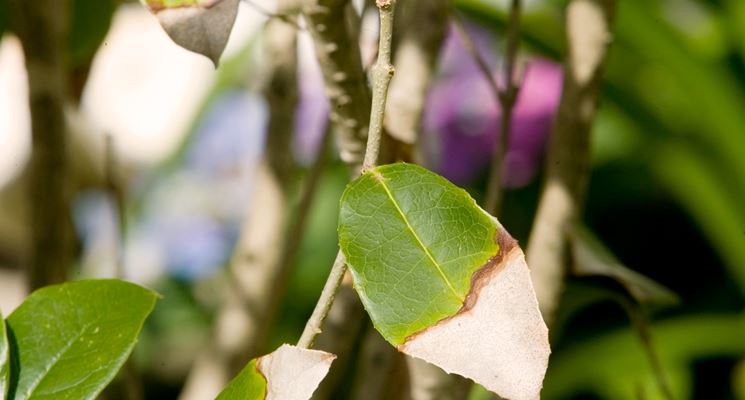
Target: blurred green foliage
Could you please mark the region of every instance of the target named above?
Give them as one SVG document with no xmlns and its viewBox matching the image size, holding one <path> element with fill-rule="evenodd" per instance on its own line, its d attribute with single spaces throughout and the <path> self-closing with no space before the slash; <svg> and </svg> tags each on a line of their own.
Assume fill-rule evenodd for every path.
<svg viewBox="0 0 745 400">
<path fill-rule="evenodd" d="M 96 51 L 102 43 L 110 27 L 113 15 L 119 2 L 118 0 L 73 0 L 71 14 L 68 47 L 68 60 L 71 67 L 81 66 L 90 63 Z"/>
<path fill-rule="evenodd" d="M 593 129 L 593 165 L 585 221 L 624 264 L 675 291 L 682 298 L 679 307 L 649 312 L 653 341 L 677 398 L 744 398 L 745 306 L 745 0 L 617 0 L 613 40 L 604 78 L 602 104 Z M 552 335 L 553 354 L 544 392 L 545 399 L 587 398 L 620 399 L 661 397 L 643 349 L 626 315 L 607 290 L 575 278 L 570 281 L 562 301 L 562 311 Z M 336 223 L 339 200 L 347 179 L 345 168 L 338 162 L 329 166 L 322 179 L 287 293 L 267 350 L 296 339 L 316 300 L 336 252 Z M 198 295 L 199 285 L 167 279 L 157 289 L 166 295 L 148 323 L 137 353 L 149 384 L 148 393 L 160 393 L 156 386 L 169 386 L 174 397 L 181 382 L 163 381 L 169 370 L 208 338 L 215 306 Z M 565 51 L 562 14 L 567 0 L 546 0 L 527 4 L 523 20 L 523 50 L 558 60 Z M 102 42 L 117 2 L 113 0 L 74 0 L 69 50 L 72 67 L 87 63 Z M 223 63 L 202 111 L 225 89 L 256 86 L 256 50 L 253 42 L 238 55 Z M 527 241 L 540 186 L 539 182 L 506 194 L 504 224 L 523 244 Z M 495 0 L 454 0 L 454 5 L 472 19 L 501 36 L 505 25 L 505 10 Z M 158 172 L 178 169 L 190 136 Z M 0 0 L 0 34 L 8 28 L 7 0 Z M 129 215 L 137 215 L 143 196 L 131 201 Z M 483 186 L 466 188 L 477 197 Z M 192 126 L 204 115 L 200 112 Z"/>
<path fill-rule="evenodd" d="M 745 352 L 742 337 L 745 331 L 742 315 L 745 289 L 745 33 L 745 3 L 741 1 L 665 1 L 617 0 L 613 39 L 605 73 L 602 106 L 593 130 L 593 170 L 585 219 L 630 266 L 679 291 L 684 302 L 680 307 L 653 315 L 653 339 L 677 398 L 728 398 L 734 395 L 734 377 L 726 373 L 718 380 L 696 369 L 696 364 L 714 359 L 723 360 L 725 373 Z M 596 296 L 580 301 L 583 292 L 570 284 L 561 307 L 567 324 L 554 333 L 554 350 L 544 392 L 544 398 L 662 398 L 640 345 L 617 304 Z M 524 44 L 533 52 L 556 59 L 565 49 L 562 14 L 566 1 L 548 1 L 527 8 L 523 26 Z M 473 19 L 502 32 L 506 21 L 504 10 L 485 0 L 456 0 L 456 4 Z M 615 308 L 615 318 L 607 316 Z"/>
</svg>

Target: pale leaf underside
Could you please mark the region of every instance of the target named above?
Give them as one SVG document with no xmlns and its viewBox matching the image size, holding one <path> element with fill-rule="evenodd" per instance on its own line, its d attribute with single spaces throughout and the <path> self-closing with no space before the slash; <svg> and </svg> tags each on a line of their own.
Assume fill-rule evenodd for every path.
<svg viewBox="0 0 745 400">
<path fill-rule="evenodd" d="M 227 44 L 238 11 L 239 0 L 224 0 L 168 2 L 149 0 L 145 0 L 146 4 L 157 17 L 162 27 L 175 43 L 186 49 L 207 56 L 216 66 Z"/>
<path fill-rule="evenodd" d="M 328 372 L 335 355 L 321 351 L 305 349 L 285 344 L 272 353 L 252 360 L 237 377 L 230 382 L 216 400 L 308 400 Z"/>
</svg>

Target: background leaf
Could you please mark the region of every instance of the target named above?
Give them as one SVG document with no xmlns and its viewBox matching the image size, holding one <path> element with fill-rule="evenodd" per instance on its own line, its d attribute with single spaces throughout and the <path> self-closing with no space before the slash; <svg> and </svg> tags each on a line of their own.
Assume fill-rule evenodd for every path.
<svg viewBox="0 0 745 400">
<path fill-rule="evenodd" d="M 134 346 L 145 319 L 154 307 L 157 295 L 153 292 L 134 284 L 115 280 L 91 280 L 68 283 L 44 288 L 35 292 L 9 316 L 7 321 L 14 355 L 20 368 L 12 377 L 10 399 L 50 398 L 59 399 L 94 399 L 114 377 L 128 357 Z"/>
<path fill-rule="evenodd" d="M 117 0 L 74 0 L 72 4 L 68 50 L 68 60 L 71 66 L 75 67 L 89 63 L 108 32 L 115 9 L 116 11 Z"/>
<path fill-rule="evenodd" d="M 570 243 L 573 260 L 574 274 L 578 276 L 604 276 L 613 279 L 623 286 L 634 299 L 641 304 L 667 306 L 677 304 L 679 300 L 676 294 L 669 289 L 625 266 L 615 257 L 589 229 L 583 226 L 575 226 L 570 233 Z"/>
<path fill-rule="evenodd" d="M 387 340 L 403 352 L 474 380 L 494 392 L 511 399 L 538 399 L 550 352 L 547 329 L 541 317 L 522 251 L 497 221 L 481 210 L 467 193 L 438 175 L 412 164 L 394 164 L 375 168 L 350 184 L 342 197 L 339 228 L 340 244 L 353 275 L 355 286 L 375 326 Z"/>
</svg>

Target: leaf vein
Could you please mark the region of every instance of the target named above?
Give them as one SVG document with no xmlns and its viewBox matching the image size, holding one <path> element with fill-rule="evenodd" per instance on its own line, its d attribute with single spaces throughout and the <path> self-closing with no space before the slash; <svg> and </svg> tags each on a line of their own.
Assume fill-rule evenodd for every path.
<svg viewBox="0 0 745 400">
<path fill-rule="evenodd" d="M 439 264 L 434 257 L 431 252 L 423 242 L 408 220 L 408 219 L 402 210 L 385 182 L 384 178 L 381 176 L 376 176 L 375 181 L 379 183 L 382 187 L 401 218 L 410 232 L 424 252 L 454 296 L 462 303 L 466 300 L 463 297 L 459 295 Z"/>
</svg>

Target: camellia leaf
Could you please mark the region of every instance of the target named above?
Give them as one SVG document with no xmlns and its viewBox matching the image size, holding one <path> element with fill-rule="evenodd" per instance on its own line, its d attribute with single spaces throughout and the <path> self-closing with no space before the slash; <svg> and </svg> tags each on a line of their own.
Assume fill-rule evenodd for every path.
<svg viewBox="0 0 745 400">
<path fill-rule="evenodd" d="M 206 56 L 217 66 L 221 55 L 225 48 L 237 15 L 239 0 L 141 0 L 157 17 L 162 27 L 175 43 L 186 49 Z"/>
<path fill-rule="evenodd" d="M 497 221 L 480 208 L 467 193 L 441 177 L 418 166 L 407 164 L 393 164 L 372 169 L 350 184 L 342 197 L 339 226 L 339 241 L 352 273 L 355 286 L 376 328 L 386 340 L 405 353 L 437 365 L 447 371 L 470 378 L 503 397 L 514 399 L 538 399 L 550 352 L 547 328 L 542 319 L 523 254 L 516 242 Z"/>
<path fill-rule="evenodd" d="M 665 306 L 677 304 L 680 300 L 675 293 L 651 279 L 624 266 L 602 243 L 589 229 L 577 225 L 570 233 L 570 243 L 573 260 L 573 271 L 576 276 L 604 276 L 613 279 L 623 286 L 634 299 L 641 304 Z"/>
<path fill-rule="evenodd" d="M 5 322 L 1 312 L 0 315 L 0 399 L 6 399 L 9 385 L 10 375 L 10 365 L 9 350 Z"/>
<path fill-rule="evenodd" d="M 220 400 L 308 400 L 327 373 L 336 356 L 322 351 L 304 349 L 285 344 L 272 353 L 253 360 L 227 385 L 216 399 Z"/>
<path fill-rule="evenodd" d="M 94 399 L 114 377 L 130 354 L 145 320 L 154 307 L 157 295 L 149 290 L 134 284 L 116 280 L 87 280 L 46 287 L 34 292 L 6 319 L 13 348 L 14 365 L 19 365 L 19 369 L 12 374 L 9 399 Z"/>
</svg>

